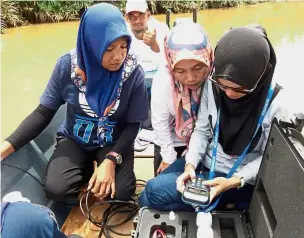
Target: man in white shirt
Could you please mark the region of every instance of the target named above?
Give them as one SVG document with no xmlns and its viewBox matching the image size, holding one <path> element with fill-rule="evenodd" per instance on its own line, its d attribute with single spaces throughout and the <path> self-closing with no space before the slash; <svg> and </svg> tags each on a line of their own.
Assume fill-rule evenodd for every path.
<svg viewBox="0 0 304 238">
<path fill-rule="evenodd" d="M 138 55 L 141 64 L 146 74 L 149 72 L 155 72 L 160 64 L 164 61 L 164 39 L 168 32 L 169 32 L 169 28 L 165 24 L 158 21 L 152 17 L 147 4 L 145 0 L 128 0 L 126 4 L 125 12 L 127 21 L 132 39 L 131 49 Z"/>
<path fill-rule="evenodd" d="M 125 14 L 129 32 L 132 38 L 131 48 L 138 57 L 140 65 L 141 65 L 145 72 L 146 84 L 149 95 L 149 100 L 151 100 L 151 89 L 153 77 L 159 66 L 165 65 L 166 60 L 164 53 L 164 40 L 169 31 L 169 29 L 167 25 L 158 21 L 152 17 L 145 0 L 128 0 L 125 9 Z M 145 133 L 140 133 L 135 141 L 135 151 L 144 151 L 150 142 L 139 138 Z M 152 129 L 151 119 L 149 116 L 149 119 L 143 122 L 142 128 L 150 130 Z M 150 138 L 155 136 L 149 132 Z"/>
</svg>

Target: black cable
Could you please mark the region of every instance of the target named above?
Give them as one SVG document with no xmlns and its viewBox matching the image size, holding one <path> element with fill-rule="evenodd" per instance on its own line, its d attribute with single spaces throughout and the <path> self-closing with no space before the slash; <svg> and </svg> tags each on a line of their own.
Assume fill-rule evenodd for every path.
<svg viewBox="0 0 304 238">
<path fill-rule="evenodd" d="M 126 234 L 127 233 L 121 233 L 114 230 L 116 228 L 132 219 L 137 213 L 139 210 L 139 206 L 137 202 L 135 201 L 128 201 L 112 200 L 100 202 L 95 203 L 94 205 L 89 208 L 88 203 L 88 198 L 91 192 L 87 192 L 87 193 L 83 195 L 80 201 L 80 207 L 83 214 L 88 220 L 96 226 L 101 228 L 100 235 L 104 234 L 107 238 L 111 238 L 110 232 L 123 236 L 130 236 L 130 233 Z M 110 204 L 110 205 L 104 212 L 102 221 L 97 221 L 92 215 L 92 210 L 97 206 L 103 205 L 105 204 Z M 110 225 L 108 224 L 110 220 L 114 215 L 115 215 L 120 213 L 125 213 L 129 214 L 124 220 L 118 223 Z M 84 197 L 86 197 L 86 202 L 85 202 L 87 213 L 85 213 L 82 206 Z"/>
<path fill-rule="evenodd" d="M 89 196 L 93 193 L 89 191 L 81 197 L 80 202 L 80 208 L 82 213 L 91 223 L 100 228 L 99 237 L 103 235 L 107 238 L 111 238 L 113 237 L 109 234 L 112 233 L 122 236 L 130 236 L 130 233 L 121 233 L 115 230 L 115 229 L 131 220 L 138 212 L 140 208 L 136 200 L 140 195 L 135 193 L 131 201 L 110 200 L 108 201 L 97 202 L 90 207 L 89 208 L 88 201 Z M 92 211 L 95 207 L 100 206 L 106 204 L 110 204 L 110 206 L 104 211 L 103 216 L 101 221 L 97 221 L 92 215 Z M 113 216 L 117 214 L 128 214 L 126 218 L 119 222 L 115 224 L 109 224 L 109 222 Z M 144 187 L 147 181 L 141 180 L 136 180 L 136 186 Z M 84 210 L 83 205 L 84 203 L 86 212 Z M 83 201 L 85 197 L 85 202 Z"/>
<path fill-rule="evenodd" d="M 22 171 L 27 174 L 35 180 L 43 187 L 44 187 L 44 186 L 40 180 L 35 176 L 33 175 L 29 172 L 16 166 L 7 164 L 1 163 L 1 166 L 6 166 L 14 168 L 19 170 Z"/>
<path fill-rule="evenodd" d="M 141 182 L 145 184 L 147 183 L 145 180 L 137 179 L 136 182 Z"/>
</svg>

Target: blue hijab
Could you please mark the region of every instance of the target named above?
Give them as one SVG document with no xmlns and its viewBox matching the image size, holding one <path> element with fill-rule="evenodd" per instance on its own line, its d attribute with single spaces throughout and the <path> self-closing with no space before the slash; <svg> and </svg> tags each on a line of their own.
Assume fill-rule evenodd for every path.
<svg viewBox="0 0 304 238">
<path fill-rule="evenodd" d="M 81 18 L 78 33 L 77 44 L 76 48 L 77 52 L 77 63 L 79 68 L 85 72 L 87 80 L 85 96 L 88 103 L 91 108 L 99 117 L 103 117 L 106 109 L 109 106 L 114 102 L 117 96 L 117 91 L 121 81 L 124 67 L 124 63 L 118 71 L 112 72 L 102 67 L 101 63 L 103 55 L 109 45 L 117 39 L 124 36 L 128 38 L 128 51 L 130 47 L 131 38 L 128 32 L 124 18 L 118 8 L 110 4 L 105 3 L 101 3 L 90 7 L 85 12 Z"/>
</svg>

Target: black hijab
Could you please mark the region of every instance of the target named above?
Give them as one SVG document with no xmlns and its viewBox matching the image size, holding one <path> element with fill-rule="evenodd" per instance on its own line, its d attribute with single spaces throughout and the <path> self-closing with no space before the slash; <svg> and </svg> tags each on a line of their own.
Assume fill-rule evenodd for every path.
<svg viewBox="0 0 304 238">
<path fill-rule="evenodd" d="M 221 112 L 220 119 L 220 128 L 219 141 L 225 153 L 231 155 L 240 155 L 248 144 L 253 136 L 271 84 L 276 64 L 276 58 L 274 50 L 266 35 L 266 31 L 261 26 L 246 26 L 231 29 L 221 38 L 216 47 L 215 52 L 215 78 L 224 78 L 241 86 L 247 89 L 252 89 L 257 84 L 256 89 L 251 93 L 239 99 L 232 99 L 228 98 L 223 90 L 217 90 L 218 94 L 214 96 Z M 260 138 L 262 130 L 260 128 L 251 145 L 248 152 L 251 152 L 257 144 Z"/>
</svg>

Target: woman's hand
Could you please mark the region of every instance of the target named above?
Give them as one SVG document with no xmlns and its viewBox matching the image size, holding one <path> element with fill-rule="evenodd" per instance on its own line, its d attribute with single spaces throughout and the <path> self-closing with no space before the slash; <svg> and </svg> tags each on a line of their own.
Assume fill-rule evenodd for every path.
<svg viewBox="0 0 304 238">
<path fill-rule="evenodd" d="M 115 173 L 116 163 L 110 160 L 106 159 L 105 159 L 102 164 L 99 165 L 96 169 L 89 182 L 88 190 L 92 189 L 91 190 L 92 193 L 101 200 L 103 200 L 108 197 L 111 192 L 111 197 L 113 200 L 115 193 Z"/>
<path fill-rule="evenodd" d="M 188 179 L 191 179 L 192 182 L 195 182 L 196 178 L 196 175 L 194 166 L 191 164 L 186 164 L 185 167 L 184 173 L 178 177 L 176 182 L 177 184 L 177 190 L 182 193 L 184 193 L 183 192 L 185 188 L 185 184 Z"/>
<path fill-rule="evenodd" d="M 205 185 L 210 186 L 212 187 L 210 191 L 210 204 L 213 200 L 213 199 L 222 193 L 233 188 L 238 188 L 241 184 L 241 179 L 238 177 L 232 177 L 228 179 L 223 177 L 218 177 L 211 180 L 203 181 L 202 183 Z"/>
<path fill-rule="evenodd" d="M 1 160 L 5 159 L 8 156 L 14 152 L 15 152 L 15 150 L 11 144 L 9 142 L 5 141 L 1 144 Z"/>
<path fill-rule="evenodd" d="M 171 165 L 162 161 L 156 173 L 159 174 Z"/>
</svg>

